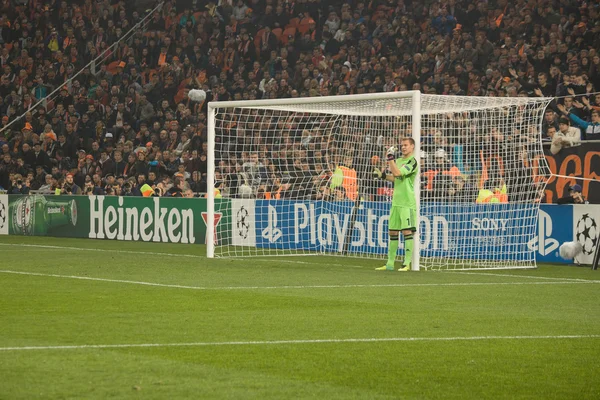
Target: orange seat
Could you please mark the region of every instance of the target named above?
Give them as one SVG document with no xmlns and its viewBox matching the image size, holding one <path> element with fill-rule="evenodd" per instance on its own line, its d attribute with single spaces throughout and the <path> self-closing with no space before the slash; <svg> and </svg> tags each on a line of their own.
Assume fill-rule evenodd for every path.
<svg viewBox="0 0 600 400">
<path fill-rule="evenodd" d="M 278 41 L 280 41 L 282 35 L 282 31 L 283 32 L 281 28 L 274 28 L 276 29 L 272 29 L 272 33 L 274 34 Z"/>
<path fill-rule="evenodd" d="M 305 16 L 300 22 L 299 25 L 309 25 L 311 23 L 315 23 L 314 19 L 309 16 Z"/>
<path fill-rule="evenodd" d="M 121 61 L 114 61 L 110 63 L 109 63 L 107 67 L 107 72 L 111 73 L 112 74 L 116 73 L 116 71 L 117 67 L 120 62 Z"/>
<path fill-rule="evenodd" d="M 298 18 L 294 18 L 290 19 L 289 24 L 285 27 L 297 27 L 300 23 L 300 19 Z"/>
<path fill-rule="evenodd" d="M 299 25 L 298 26 L 298 30 L 303 36 L 309 30 L 310 26 L 311 23 L 315 23 L 315 22 L 312 18 L 308 17 L 306 17 L 301 20 Z"/>
<path fill-rule="evenodd" d="M 291 35 L 295 37 L 296 33 L 296 27 L 288 27 L 282 33 L 280 41 L 285 45 L 287 45 L 288 41 L 288 36 Z"/>
<path fill-rule="evenodd" d="M 256 48 L 257 54 L 261 53 L 260 52 L 260 42 L 262 38 L 264 32 L 264 28 L 262 29 L 261 29 L 257 32 L 255 37 L 254 38 L 254 44 Z"/>
<path fill-rule="evenodd" d="M 305 25 L 299 25 L 298 27 L 298 31 L 303 35 L 308 32 L 309 28 L 310 28 L 308 24 L 303 24 Z"/>
<path fill-rule="evenodd" d="M 183 89 L 191 82 L 191 78 L 187 78 L 183 80 L 178 87 L 178 89 Z"/>
<path fill-rule="evenodd" d="M 186 93 L 185 93 L 187 89 L 184 89 L 186 88 L 178 90 L 178 91 L 174 98 L 175 104 L 178 104 L 182 102 L 186 97 Z"/>
</svg>

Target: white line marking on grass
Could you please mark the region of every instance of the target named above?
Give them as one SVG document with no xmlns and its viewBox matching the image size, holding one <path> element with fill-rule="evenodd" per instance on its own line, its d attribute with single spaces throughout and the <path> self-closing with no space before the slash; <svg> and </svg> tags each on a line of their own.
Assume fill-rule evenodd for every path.
<svg viewBox="0 0 600 400">
<path fill-rule="evenodd" d="M 553 340 L 576 339 L 595 339 L 600 338 L 600 335 L 543 335 L 538 336 L 482 336 L 460 337 L 407 337 L 385 338 L 359 338 L 337 339 L 316 339 L 282 340 L 245 341 L 209 342 L 173 343 L 110 344 L 82 345 L 33 346 L 11 347 L 0 347 L 0 351 L 20 351 L 43 350 L 64 350 L 97 349 L 140 348 L 165 347 L 198 347 L 221 346 L 267 345 L 285 345 L 306 344 L 339 343 L 362 343 L 385 342 L 418 342 L 471 341 L 502 340 Z"/>
<path fill-rule="evenodd" d="M 495 276 L 502 277 L 528 278 L 529 279 L 540 279 L 560 281 L 586 282 L 598 283 L 600 280 L 595 280 L 572 278 L 549 277 L 541 276 L 522 275 L 514 274 L 499 273 L 489 272 L 473 272 L 451 271 L 443 271 L 446 273 L 451 273 L 469 275 Z"/>
<path fill-rule="evenodd" d="M 149 282 L 114 279 L 69 275 L 52 274 L 9 270 L 0 270 L 0 273 L 35 276 L 81 280 L 140 285 L 147 286 L 197 290 L 211 290 L 215 291 L 220 290 L 274 290 L 297 289 L 346 288 L 359 288 L 412 287 L 453 287 L 476 286 L 491 286 L 534 285 L 573 284 L 597 283 L 599 281 L 568 281 L 536 282 L 483 282 L 479 283 L 475 282 L 457 283 L 423 283 L 375 284 L 351 284 L 329 285 L 306 285 L 262 286 L 222 286 L 218 287 L 196 286 L 192 286 L 172 284 L 165 284 Z"/>
</svg>

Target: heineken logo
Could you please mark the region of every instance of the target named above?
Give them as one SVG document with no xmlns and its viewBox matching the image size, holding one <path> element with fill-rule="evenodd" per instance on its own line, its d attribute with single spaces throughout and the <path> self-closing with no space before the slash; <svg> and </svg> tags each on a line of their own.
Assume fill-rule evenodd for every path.
<svg viewBox="0 0 600 400">
<path fill-rule="evenodd" d="M 105 196 L 89 196 L 90 206 L 90 223 L 89 238 L 126 240 L 183 243 L 195 243 L 196 239 L 194 235 L 194 213 L 192 209 L 183 209 L 160 207 L 160 198 L 152 197 L 154 203 L 149 207 L 124 207 L 124 197 L 119 197 L 117 206 L 110 205 L 104 206 Z"/>
<path fill-rule="evenodd" d="M 77 207 L 74 200 L 58 198 L 52 197 L 48 199 L 43 195 L 36 194 L 19 198 L 11 205 L 11 224 L 10 228 L 11 234 L 28 235 L 45 235 L 57 228 L 67 225 L 76 226 L 76 221 Z"/>
<path fill-rule="evenodd" d="M 35 216 L 33 212 L 34 200 L 34 196 L 29 196 L 21 198 L 17 201 L 14 207 L 13 216 L 13 223 L 16 231 L 23 235 L 32 235 L 33 233 L 35 221 Z"/>
<path fill-rule="evenodd" d="M 213 238 L 215 246 L 216 244 L 217 246 L 218 242 L 217 228 L 222 217 L 222 213 L 216 212 L 215 211 L 213 221 L 214 233 Z M 208 226 L 208 213 L 206 212 L 202 212 L 201 214 L 204 221 L 207 226 Z M 208 244 L 208 229 L 207 231 L 207 235 L 205 239 L 205 244 Z"/>
</svg>

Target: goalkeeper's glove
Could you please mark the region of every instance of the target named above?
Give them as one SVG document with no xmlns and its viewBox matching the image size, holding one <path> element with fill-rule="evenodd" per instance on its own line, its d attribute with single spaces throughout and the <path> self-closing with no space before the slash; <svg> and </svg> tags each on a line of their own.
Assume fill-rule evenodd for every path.
<svg viewBox="0 0 600 400">
<path fill-rule="evenodd" d="M 383 175 L 383 173 L 379 168 L 375 168 L 372 173 L 373 177 L 374 180 L 378 180 L 382 179 Z"/>
<path fill-rule="evenodd" d="M 397 150 L 396 147 L 392 146 L 387 150 L 386 155 L 388 161 L 391 161 L 395 159 L 395 154 Z"/>
</svg>

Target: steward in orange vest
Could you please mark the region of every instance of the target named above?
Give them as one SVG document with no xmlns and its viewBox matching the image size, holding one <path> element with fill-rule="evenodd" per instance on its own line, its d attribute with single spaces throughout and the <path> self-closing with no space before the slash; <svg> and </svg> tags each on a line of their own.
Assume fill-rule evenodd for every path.
<svg viewBox="0 0 600 400">
<path fill-rule="evenodd" d="M 357 172 L 352 166 L 353 158 L 348 156 L 344 158 L 344 163 L 336 168 L 331 180 L 330 188 L 333 189 L 341 185 L 345 190 L 346 196 L 349 200 L 354 201 L 358 198 L 358 183 Z"/>
</svg>

